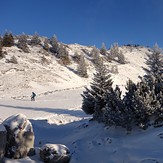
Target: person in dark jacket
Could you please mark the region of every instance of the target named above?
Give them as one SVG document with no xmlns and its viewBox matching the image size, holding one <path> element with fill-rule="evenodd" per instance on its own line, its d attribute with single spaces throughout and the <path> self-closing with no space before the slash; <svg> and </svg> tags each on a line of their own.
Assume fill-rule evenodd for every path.
<svg viewBox="0 0 163 163">
<path fill-rule="evenodd" d="M 32 91 L 31 100 L 31 101 L 35 101 L 36 94 L 33 92 Z"/>
</svg>

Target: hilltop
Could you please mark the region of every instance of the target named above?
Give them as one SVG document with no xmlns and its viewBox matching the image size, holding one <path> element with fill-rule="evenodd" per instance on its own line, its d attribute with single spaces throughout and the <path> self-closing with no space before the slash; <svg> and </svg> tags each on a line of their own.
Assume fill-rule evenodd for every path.
<svg viewBox="0 0 163 163">
<path fill-rule="evenodd" d="M 59 90 L 67 89 L 71 89 L 85 86 L 89 85 L 93 75 L 94 71 L 94 65 L 92 61 L 91 51 L 94 47 L 89 46 L 85 46 L 77 44 L 62 44 L 68 53 L 68 57 L 70 58 L 70 63 L 66 65 L 62 64 L 59 59 L 55 55 L 48 51 L 43 48 L 44 37 L 40 37 L 41 42 L 37 45 L 28 45 L 29 51 L 28 53 L 17 47 L 16 42 L 19 42 L 15 37 L 15 45 L 8 47 L 3 47 L 4 57 L 0 61 L 0 98 L 6 97 L 19 98 L 28 97 L 33 90 L 39 95 Z M 126 82 L 129 78 L 135 82 L 139 81 L 138 76 L 144 76 L 144 71 L 142 67 L 146 67 L 145 62 L 146 55 L 150 52 L 149 48 L 141 46 L 122 46 L 118 48 L 121 50 L 126 60 L 126 64 L 119 64 L 116 60 L 108 61 L 106 56 L 100 54 L 108 68 L 108 69 L 112 69 L 115 65 L 119 71 L 115 73 L 111 73 L 114 82 L 113 86 L 119 85 L 124 93 L 125 89 Z M 77 73 L 77 68 L 79 63 L 76 62 L 75 57 L 76 54 L 84 56 L 87 66 L 88 78 L 80 77 Z M 108 48 L 107 52 L 109 55 L 110 51 Z M 13 56 L 16 61 L 16 64 L 13 60 Z M 31 38 L 32 36 L 28 37 Z"/>
</svg>

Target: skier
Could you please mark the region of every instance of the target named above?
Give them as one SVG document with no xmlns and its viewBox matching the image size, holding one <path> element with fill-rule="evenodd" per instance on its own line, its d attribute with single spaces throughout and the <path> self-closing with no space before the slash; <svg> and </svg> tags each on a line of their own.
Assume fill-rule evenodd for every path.
<svg viewBox="0 0 163 163">
<path fill-rule="evenodd" d="M 31 101 L 35 101 L 36 94 L 33 92 L 32 91 L 31 100 Z"/>
</svg>

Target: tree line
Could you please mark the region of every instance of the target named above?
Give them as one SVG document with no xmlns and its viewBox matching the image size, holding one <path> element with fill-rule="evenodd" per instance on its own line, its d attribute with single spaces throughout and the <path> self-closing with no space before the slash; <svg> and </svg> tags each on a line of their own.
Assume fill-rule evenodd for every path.
<svg viewBox="0 0 163 163">
<path fill-rule="evenodd" d="M 82 109 L 85 113 L 93 116 L 93 119 L 99 122 L 103 122 L 105 125 L 112 126 L 120 126 L 124 128 L 128 131 L 130 131 L 137 126 L 143 129 L 147 129 L 150 125 L 159 126 L 163 121 L 163 56 L 162 51 L 156 43 L 152 49 L 152 53 L 147 54 L 146 63 L 149 68 L 144 68 L 146 75 L 140 78 L 140 82 L 136 83 L 130 80 L 126 83 L 126 94 L 122 97 L 120 88 L 117 85 L 113 90 L 113 82 L 111 76 L 109 72 L 104 64 L 103 60 L 99 60 L 99 61 L 96 65 L 96 73 L 94 74 L 93 81 L 88 88 L 87 86 L 82 94 L 83 100 L 82 105 Z"/>
</svg>

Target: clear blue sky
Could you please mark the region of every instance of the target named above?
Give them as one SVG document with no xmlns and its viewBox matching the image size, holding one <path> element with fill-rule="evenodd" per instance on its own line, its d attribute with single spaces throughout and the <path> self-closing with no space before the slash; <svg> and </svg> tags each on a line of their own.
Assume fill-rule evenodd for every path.
<svg viewBox="0 0 163 163">
<path fill-rule="evenodd" d="M 137 44 L 152 46 L 157 42 L 160 47 L 163 47 L 163 0 L 1 0 L 0 9 L 0 34 L 3 35 L 5 30 L 9 30 L 14 34 L 20 34 L 23 32 L 27 34 L 33 34 L 36 32 L 40 35 L 44 36 L 51 37 L 55 34 L 59 41 L 69 44 L 70 43 L 78 43 L 84 45 L 94 45 L 100 48 L 103 41 L 108 49 L 112 43 L 117 42 L 121 45 L 130 43 Z"/>
</svg>

